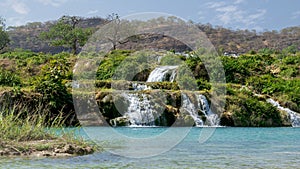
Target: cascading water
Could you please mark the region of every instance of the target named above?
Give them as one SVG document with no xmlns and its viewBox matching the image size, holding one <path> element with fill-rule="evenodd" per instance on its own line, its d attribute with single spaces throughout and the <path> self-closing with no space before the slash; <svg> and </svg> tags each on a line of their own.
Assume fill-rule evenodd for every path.
<svg viewBox="0 0 300 169">
<path fill-rule="evenodd" d="M 130 93 L 123 93 L 124 98 L 128 101 L 129 105 L 123 117 L 124 118 L 128 119 L 129 125 L 132 126 L 154 126 L 156 118 L 158 115 L 157 111 L 151 103 L 149 98 L 147 97 L 148 95 L 137 91 L 150 90 L 151 88 L 144 84 L 134 83 L 132 85 L 134 92 Z M 196 101 L 194 104 L 186 93 L 182 93 L 182 102 L 181 111 L 186 112 L 192 117 L 196 126 L 201 127 L 205 125 L 208 126 L 219 126 L 219 120 L 218 115 L 213 113 L 210 108 L 207 100 L 204 95 L 195 95 Z M 161 82 L 165 81 L 174 82 L 176 77 L 177 73 L 178 66 L 159 66 L 152 71 L 149 76 L 147 82 Z M 204 123 L 198 113 L 200 111 L 206 117 L 206 121 Z M 116 122 L 113 123 L 116 124 Z"/>
<path fill-rule="evenodd" d="M 274 100 L 270 98 L 266 100 L 268 101 L 267 102 L 271 103 L 273 106 L 280 110 L 282 110 L 288 113 L 290 117 L 291 122 L 293 127 L 300 127 L 300 114 L 297 113 L 293 111 L 288 108 L 282 107 L 279 103 Z"/>
<path fill-rule="evenodd" d="M 205 96 L 200 94 L 201 95 L 196 95 L 197 107 L 195 105 L 187 95 L 188 94 L 182 93 L 182 109 L 183 107 L 185 111 L 187 111 L 194 120 L 195 124 L 197 127 L 201 127 L 205 125 L 209 126 L 219 126 L 219 120 L 218 115 L 213 113 L 210 108 L 207 100 Z M 206 118 L 205 124 L 204 123 L 200 116 L 198 115 L 198 111 L 202 112 Z"/>
<path fill-rule="evenodd" d="M 129 101 L 129 105 L 127 111 L 124 115 L 124 116 L 128 118 L 130 123 L 130 126 L 154 126 L 155 116 L 154 117 L 155 110 L 150 103 L 149 99 L 148 99 L 146 94 L 130 93 L 126 94 L 125 93 L 125 98 Z"/>
<path fill-rule="evenodd" d="M 152 89 L 148 86 L 144 84 L 133 83 L 132 86 L 135 92 L 136 91 L 149 90 Z"/>
<path fill-rule="evenodd" d="M 200 111 L 204 114 L 206 118 L 206 122 L 207 122 L 209 126 L 219 126 L 219 119 L 218 115 L 213 113 L 210 108 L 207 100 L 205 96 L 200 94 L 201 95 L 197 95 L 198 107 Z"/>
<path fill-rule="evenodd" d="M 128 118 L 130 123 L 130 126 L 154 126 L 155 124 L 155 117 L 154 115 L 158 113 L 156 111 L 150 103 L 149 99 L 148 99 L 146 94 L 130 93 L 129 94 L 125 94 L 125 98 L 129 101 L 129 106 L 126 113 L 123 115 Z M 178 66 L 160 66 L 153 70 L 150 74 L 148 78 L 147 82 L 156 82 L 169 81 L 173 82 L 175 79 L 176 75 L 176 71 Z M 134 83 L 132 85 L 134 91 L 140 91 L 152 89 L 146 85 L 142 84 Z"/>
<path fill-rule="evenodd" d="M 165 81 L 174 82 L 176 77 L 177 71 L 178 66 L 158 66 L 160 67 L 156 67 L 150 74 L 147 80 L 147 82 L 161 82 Z"/>
<path fill-rule="evenodd" d="M 182 108 L 189 113 L 191 117 L 192 117 L 194 121 L 196 126 L 203 126 L 203 120 L 199 117 L 197 109 L 195 106 L 196 105 L 192 103 L 190 99 L 187 95 L 188 94 L 182 93 Z"/>
</svg>

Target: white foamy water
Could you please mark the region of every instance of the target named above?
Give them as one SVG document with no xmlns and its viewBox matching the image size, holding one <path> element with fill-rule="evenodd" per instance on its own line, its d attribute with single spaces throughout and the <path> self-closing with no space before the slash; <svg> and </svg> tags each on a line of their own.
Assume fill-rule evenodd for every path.
<svg viewBox="0 0 300 169">
<path fill-rule="evenodd" d="M 296 113 L 296 112 L 291 110 L 288 108 L 283 107 L 276 101 L 270 98 L 266 100 L 268 101 L 267 102 L 271 103 L 273 106 L 280 110 L 282 110 L 288 113 L 290 117 L 291 122 L 293 127 L 300 127 L 300 114 Z"/>
<path fill-rule="evenodd" d="M 165 81 L 174 82 L 177 74 L 177 70 L 178 66 L 158 66 L 160 67 L 156 67 L 150 74 L 147 80 L 147 82 L 161 82 Z"/>
<path fill-rule="evenodd" d="M 197 99 L 197 104 L 192 103 L 192 102 L 186 93 L 182 93 L 182 108 L 187 111 L 194 120 L 195 124 L 197 127 L 210 126 L 218 127 L 219 125 L 219 119 L 218 115 L 212 112 L 210 108 L 207 100 L 205 96 L 200 94 L 199 95 L 197 94 L 195 95 Z M 206 118 L 205 124 L 199 115 L 198 113 L 199 111 L 203 113 Z"/>
</svg>

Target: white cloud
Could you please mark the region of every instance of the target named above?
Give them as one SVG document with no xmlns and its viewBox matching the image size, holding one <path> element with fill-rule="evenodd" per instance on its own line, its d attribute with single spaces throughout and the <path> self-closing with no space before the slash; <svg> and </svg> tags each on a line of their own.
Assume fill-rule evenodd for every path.
<svg viewBox="0 0 300 169">
<path fill-rule="evenodd" d="M 0 4 L 2 7 L 2 8 L 7 9 L 11 9 L 15 11 L 16 13 L 24 15 L 28 14 L 30 11 L 29 7 L 23 2 L 25 1 L 15 0 L 6 0 L 6 1 Z M 0 9 L 2 10 L 4 9 Z"/>
<path fill-rule="evenodd" d="M 225 5 L 227 3 L 220 1 L 222 2 L 209 2 L 204 5 L 207 6 L 209 8 L 217 8 Z"/>
<path fill-rule="evenodd" d="M 11 17 L 6 19 L 8 25 L 18 26 L 23 25 L 27 22 L 23 16 L 19 17 Z"/>
<path fill-rule="evenodd" d="M 99 12 L 99 10 L 90 10 L 92 11 L 88 11 L 87 14 L 87 15 L 91 15 L 95 14 Z"/>
<path fill-rule="evenodd" d="M 14 9 L 17 13 L 22 14 L 28 14 L 30 10 L 29 9 L 24 3 L 16 1 L 10 1 L 14 4 L 12 4 L 13 11 Z"/>
<path fill-rule="evenodd" d="M 232 13 L 237 11 L 237 9 L 238 11 L 237 6 L 229 5 L 230 6 L 225 6 L 214 9 L 219 12 L 229 13 L 232 12 Z"/>
<path fill-rule="evenodd" d="M 297 12 L 292 13 L 292 15 L 291 19 L 296 19 L 300 18 L 300 11 L 295 11 Z"/>
<path fill-rule="evenodd" d="M 205 19 L 204 12 L 200 11 L 196 14 L 198 14 L 198 19 L 200 20 L 204 20 Z"/>
<path fill-rule="evenodd" d="M 240 4 L 245 2 L 245 0 L 234 0 L 236 1 L 232 4 Z"/>
<path fill-rule="evenodd" d="M 2 9 L 0 10 L 3 11 L 11 10 L 11 9 L 17 13 L 23 15 L 27 15 L 30 11 L 29 7 L 26 5 L 24 1 L 18 0 L 7 0 L 3 2 L 0 2 L 0 5 Z"/>
<path fill-rule="evenodd" d="M 58 7 L 67 2 L 69 0 L 36 0 L 39 2 L 43 4 L 44 5 L 50 5 L 56 7 Z"/>
<path fill-rule="evenodd" d="M 259 9 L 258 8 L 257 13 L 253 14 L 251 14 L 248 16 L 248 20 L 253 21 L 262 19 L 267 12 L 265 9 Z"/>
<path fill-rule="evenodd" d="M 213 20 L 219 24 L 220 24 L 227 27 L 231 27 L 247 29 L 252 29 L 260 27 L 258 26 L 259 22 L 263 21 L 264 17 L 267 12 L 267 10 L 263 9 L 259 9 L 255 11 L 251 11 L 247 10 L 241 8 L 240 4 L 244 2 L 244 0 L 236 0 L 232 3 L 225 3 L 225 1 L 214 2 L 210 2 L 206 4 L 207 7 L 216 12 L 216 14 Z"/>
</svg>

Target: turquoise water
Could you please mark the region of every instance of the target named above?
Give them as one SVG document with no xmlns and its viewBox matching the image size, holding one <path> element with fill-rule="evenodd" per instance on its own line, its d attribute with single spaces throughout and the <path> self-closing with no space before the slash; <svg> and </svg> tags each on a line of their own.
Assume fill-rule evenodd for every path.
<svg viewBox="0 0 300 169">
<path fill-rule="evenodd" d="M 112 154 L 106 151 L 101 153 L 96 153 L 92 155 L 63 158 L 48 158 L 28 159 L 16 158 L 12 159 L 2 158 L 0 161 L 1 168 L 300 168 L 300 128 L 217 128 L 211 137 L 205 142 L 200 144 L 198 141 L 201 128 L 192 128 L 190 132 L 184 140 L 172 149 L 160 155 L 148 158 L 129 158 L 118 155 Z M 117 132 L 128 135 L 130 137 L 148 137 L 164 132 L 167 128 L 115 128 Z M 88 130 L 91 131 L 105 133 L 106 128 L 99 128 L 95 127 Z M 117 146 L 114 148 L 123 148 Z"/>
</svg>

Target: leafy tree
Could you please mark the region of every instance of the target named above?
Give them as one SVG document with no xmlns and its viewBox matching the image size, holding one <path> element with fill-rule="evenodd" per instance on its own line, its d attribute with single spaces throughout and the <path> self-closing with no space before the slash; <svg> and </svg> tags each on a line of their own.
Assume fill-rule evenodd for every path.
<svg viewBox="0 0 300 169">
<path fill-rule="evenodd" d="M 74 55 L 77 51 L 79 47 L 84 45 L 88 39 L 88 37 L 92 34 L 92 30 L 88 28 L 83 28 L 79 27 L 79 23 L 83 19 L 77 16 L 62 16 L 56 24 L 52 26 L 48 32 L 44 32 L 41 34 L 41 38 L 46 40 L 50 40 L 50 44 L 53 46 L 63 46 L 71 48 Z"/>
<path fill-rule="evenodd" d="M 58 108 L 58 109 L 62 108 L 63 105 L 64 107 L 64 102 L 69 98 L 67 89 L 66 85 L 65 85 L 69 70 L 70 64 L 67 60 L 63 58 L 64 59 L 56 59 L 50 60 L 50 62 L 42 67 L 42 69 L 39 76 L 37 76 L 35 81 L 33 83 L 35 90 L 36 91 L 42 94 L 43 94 L 43 100 L 48 101 L 50 105 L 54 108 Z"/>
<path fill-rule="evenodd" d="M 5 48 L 10 41 L 9 37 L 6 31 L 5 30 L 5 21 L 4 19 L 0 17 L 0 51 Z"/>
</svg>

